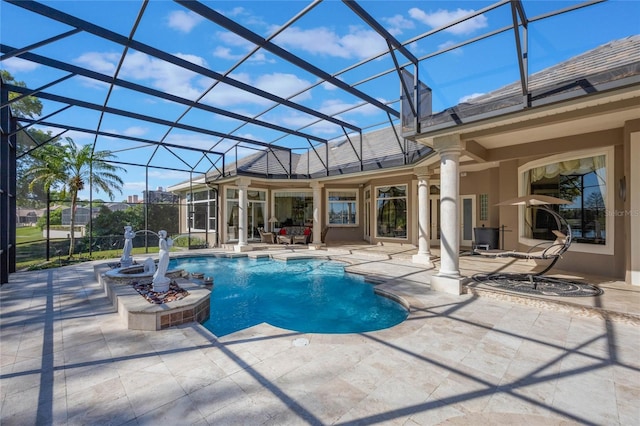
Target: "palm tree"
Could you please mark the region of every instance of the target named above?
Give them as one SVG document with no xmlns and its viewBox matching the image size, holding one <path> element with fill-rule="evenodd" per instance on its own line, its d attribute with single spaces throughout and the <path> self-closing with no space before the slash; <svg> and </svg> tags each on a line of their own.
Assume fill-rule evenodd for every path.
<svg viewBox="0 0 640 426">
<path fill-rule="evenodd" d="M 103 190 L 113 201 L 115 191 L 122 192 L 123 181 L 117 173 L 125 170 L 121 167 L 112 165 L 108 161 L 115 157 L 110 151 L 102 151 L 92 152 L 92 145 L 86 145 L 78 147 L 72 139 L 67 136 L 65 144 L 54 143 L 40 148 L 34 152 L 42 162 L 34 166 L 29 172 L 29 176 L 32 176 L 30 187 L 41 182 L 48 191 L 53 187 L 61 187 L 64 196 L 68 191 L 71 201 L 71 224 L 69 258 L 74 254 L 74 230 L 78 193 L 84 189 L 87 182 L 98 191 Z"/>
</svg>

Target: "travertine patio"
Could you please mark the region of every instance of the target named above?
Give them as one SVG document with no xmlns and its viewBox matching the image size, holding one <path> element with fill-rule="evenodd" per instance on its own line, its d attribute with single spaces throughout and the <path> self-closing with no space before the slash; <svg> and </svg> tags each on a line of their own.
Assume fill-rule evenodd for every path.
<svg viewBox="0 0 640 426">
<path fill-rule="evenodd" d="M 343 335 L 299 334 L 264 324 L 218 339 L 197 323 L 153 332 L 127 330 L 97 282 L 92 263 L 56 269 L 12 274 L 9 284 L 0 287 L 1 423 L 5 425 L 52 424 L 246 424 L 250 425 L 391 424 L 405 425 L 456 424 L 603 424 L 637 425 L 640 421 L 640 289 L 592 277 L 606 290 L 602 297 L 559 303 L 551 298 L 524 299 L 506 294 L 483 292 L 458 296 L 429 291 L 429 276 L 434 272 L 411 263 L 412 247 L 338 246 L 313 253 L 350 261 L 354 271 L 387 279 L 384 287 L 406 298 L 411 304 L 410 318 L 396 327 L 371 333 Z M 472 257 L 461 257 L 461 272 L 469 274 L 492 266 Z M 293 256 L 310 254 L 313 250 L 269 247 L 269 253 Z M 301 337 L 308 339 L 309 345 L 294 344 Z M 604 320 L 608 312 L 624 313 Z"/>
</svg>

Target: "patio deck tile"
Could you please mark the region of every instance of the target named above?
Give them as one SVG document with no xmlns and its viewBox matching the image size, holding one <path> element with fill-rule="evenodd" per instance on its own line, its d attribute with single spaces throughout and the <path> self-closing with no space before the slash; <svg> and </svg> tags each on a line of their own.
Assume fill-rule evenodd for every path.
<svg viewBox="0 0 640 426">
<path fill-rule="evenodd" d="M 2 424 L 266 424 L 386 424 L 390 425 L 471 424 L 609 424 L 630 425 L 640 423 L 640 410 L 636 404 L 640 391 L 640 320 L 640 289 L 597 277 L 583 277 L 603 287 L 606 293 L 596 298 L 571 298 L 570 304 L 586 309 L 567 309 L 567 301 L 557 297 L 528 298 L 505 297 L 504 292 L 455 295 L 432 292 L 429 287 L 429 276 L 437 271 L 410 263 L 416 249 L 409 246 L 343 245 L 310 251 L 302 247 L 269 249 L 268 253 L 295 256 L 320 255 L 350 262 L 348 269 L 388 281 L 377 285 L 404 298 L 412 305 L 408 320 L 390 329 L 367 333 L 342 335 L 296 333 L 263 324 L 218 339 L 198 324 L 187 324 L 152 333 L 126 329 L 96 280 L 91 263 L 52 270 L 11 274 L 10 282 L 0 288 L 0 387 Z M 463 255 L 459 267 L 464 275 L 500 266 Z M 627 314 L 626 318 L 589 314 L 590 308 Z M 293 344 L 299 338 L 309 339 L 306 347 Z M 437 252 L 432 255 L 437 268 Z"/>
</svg>

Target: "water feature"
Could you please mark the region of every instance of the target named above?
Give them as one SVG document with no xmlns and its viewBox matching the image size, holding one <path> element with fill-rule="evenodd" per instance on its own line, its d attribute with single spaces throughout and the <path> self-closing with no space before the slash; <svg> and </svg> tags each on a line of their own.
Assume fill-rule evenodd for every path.
<svg viewBox="0 0 640 426">
<path fill-rule="evenodd" d="M 173 242 L 171 238 L 167 236 L 166 230 L 160 230 L 158 234 L 159 236 L 159 257 L 157 269 L 153 275 L 153 291 L 158 292 L 164 292 L 168 291 L 171 279 L 165 275 L 167 270 L 170 259 L 170 249 L 173 244 Z"/>
<path fill-rule="evenodd" d="M 106 272 L 107 276 L 118 281 L 126 282 L 130 282 L 134 280 L 146 280 L 157 279 L 157 286 L 154 282 L 154 291 L 166 291 L 172 278 L 181 275 L 181 270 L 168 270 L 169 256 L 169 250 L 172 244 L 171 238 L 167 238 L 166 231 L 162 230 L 158 233 L 148 229 L 135 231 L 132 231 L 130 226 L 125 226 L 125 242 L 121 259 L 120 266 L 111 270 Z M 151 257 L 146 258 L 141 265 L 134 264 L 130 254 L 133 247 L 132 240 L 139 234 L 145 234 L 149 233 L 158 237 L 160 250 L 159 256 L 158 267 Z M 165 249 L 163 254 L 163 244 Z"/>
</svg>

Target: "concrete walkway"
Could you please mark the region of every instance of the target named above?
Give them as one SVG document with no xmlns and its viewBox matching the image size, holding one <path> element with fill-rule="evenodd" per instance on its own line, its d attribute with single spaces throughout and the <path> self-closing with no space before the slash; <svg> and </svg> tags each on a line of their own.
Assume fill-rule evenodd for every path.
<svg viewBox="0 0 640 426">
<path fill-rule="evenodd" d="M 434 272 L 410 263 L 411 249 L 352 249 L 345 247 L 316 252 L 349 261 L 353 270 L 389 279 L 384 288 L 405 298 L 412 305 L 408 320 L 393 328 L 369 333 L 341 335 L 300 334 L 264 324 L 218 339 L 197 323 L 155 332 L 126 330 L 94 277 L 94 263 L 35 272 L 13 274 L 0 289 L 0 381 L 2 425 L 66 424 L 217 425 L 325 425 L 329 424 L 448 425 L 564 425 L 569 424 L 640 425 L 640 327 L 632 321 L 611 321 L 576 311 L 470 294 L 457 296 L 429 291 L 429 275 Z M 627 302 L 606 302 L 608 309 L 627 309 L 632 316 L 640 311 L 636 288 L 622 287 Z M 302 251 L 279 248 L 268 253 L 298 256 Z M 612 286 L 611 296 L 619 283 L 604 284 Z"/>
</svg>

